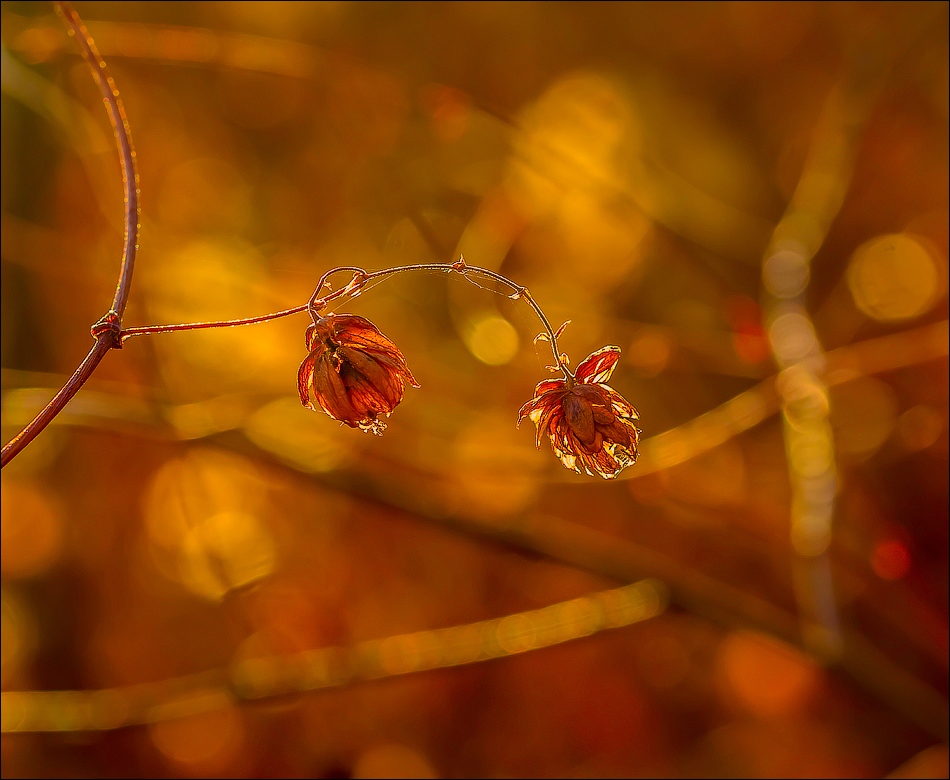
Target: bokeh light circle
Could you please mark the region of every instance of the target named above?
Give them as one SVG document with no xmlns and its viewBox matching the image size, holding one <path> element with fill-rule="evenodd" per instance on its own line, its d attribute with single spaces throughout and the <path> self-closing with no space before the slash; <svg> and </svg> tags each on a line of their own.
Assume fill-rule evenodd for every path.
<svg viewBox="0 0 950 780">
<path fill-rule="evenodd" d="M 860 310 L 873 319 L 886 322 L 910 319 L 926 313 L 940 297 L 943 285 L 942 265 L 936 250 L 919 237 L 904 233 L 880 236 L 865 243 L 854 254 L 849 265 L 847 280 L 856 304 Z"/>
</svg>

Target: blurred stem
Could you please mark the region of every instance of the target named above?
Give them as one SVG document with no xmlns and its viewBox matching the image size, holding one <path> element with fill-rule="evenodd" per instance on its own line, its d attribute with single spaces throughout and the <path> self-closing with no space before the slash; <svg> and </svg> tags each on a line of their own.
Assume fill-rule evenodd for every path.
<svg viewBox="0 0 950 780">
<path fill-rule="evenodd" d="M 311 692 L 443 668 L 478 663 L 561 644 L 607 630 L 625 627 L 662 614 L 667 605 L 667 592 L 662 583 L 646 580 L 533 610 L 484 621 L 360 642 L 348 647 L 324 647 L 289 655 L 238 659 L 228 667 L 153 683 L 90 691 L 6 691 L 2 693 L 2 732 L 100 731 L 185 717 L 229 707 L 236 703 Z"/>
<path fill-rule="evenodd" d="M 55 8 L 68 27 L 68 35 L 75 38 L 101 92 L 114 130 L 120 158 L 124 190 L 125 215 L 124 220 L 124 241 L 118 282 L 110 310 L 91 329 L 96 342 L 75 372 L 47 406 L 3 448 L 0 457 L 0 467 L 5 466 L 43 430 L 61 411 L 92 374 L 110 348 L 120 348 L 121 319 L 128 301 L 139 236 L 139 181 L 130 127 L 118 90 L 94 42 L 76 11 L 67 0 L 54 1 Z"/>
</svg>

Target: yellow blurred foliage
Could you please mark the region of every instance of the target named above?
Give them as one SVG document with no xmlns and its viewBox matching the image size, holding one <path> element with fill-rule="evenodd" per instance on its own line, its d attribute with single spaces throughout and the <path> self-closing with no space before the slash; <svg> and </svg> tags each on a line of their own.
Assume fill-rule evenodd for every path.
<svg viewBox="0 0 950 780">
<path fill-rule="evenodd" d="M 40 575 L 56 563 L 64 548 L 64 529 L 60 510 L 52 498 L 37 486 L 5 475 L 2 484 L 2 512 L 0 516 L 0 563 L 4 575 L 13 578 L 24 578 Z"/>
<path fill-rule="evenodd" d="M 145 502 L 145 518 L 156 561 L 164 573 L 198 595 L 218 601 L 231 589 L 244 586 L 273 572 L 276 561 L 276 552 L 273 539 L 266 526 L 267 488 L 253 464 L 241 458 L 213 450 L 199 449 L 165 463 L 154 477 Z"/>
</svg>

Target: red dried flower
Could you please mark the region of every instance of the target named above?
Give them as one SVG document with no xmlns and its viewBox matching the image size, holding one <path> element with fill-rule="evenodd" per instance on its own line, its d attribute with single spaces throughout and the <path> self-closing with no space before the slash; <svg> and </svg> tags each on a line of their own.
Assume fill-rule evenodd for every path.
<svg viewBox="0 0 950 780">
<path fill-rule="evenodd" d="M 578 473 L 597 474 L 608 479 L 616 477 L 625 467 L 634 464 L 638 456 L 639 430 L 634 423 L 639 414 L 630 403 L 605 383 L 609 378 L 619 357 L 620 349 L 615 346 L 608 346 L 588 356 L 577 368 L 574 379 L 551 379 L 540 382 L 536 387 L 534 397 L 520 409 L 518 425 L 528 416 L 537 426 L 537 444 L 539 448 L 544 434 L 549 437 L 553 451 L 565 467 Z"/>
<path fill-rule="evenodd" d="M 298 387 L 301 403 L 308 408 L 316 410 L 310 398 L 311 392 L 318 406 L 331 417 L 355 428 L 381 435 L 387 424 L 380 416 L 388 417 L 402 399 L 406 383 L 419 387 L 412 375 L 400 350 L 370 322 L 364 318 L 349 314 L 327 314 L 306 330 L 306 345 L 311 352 L 301 365 L 298 374 Z"/>
</svg>

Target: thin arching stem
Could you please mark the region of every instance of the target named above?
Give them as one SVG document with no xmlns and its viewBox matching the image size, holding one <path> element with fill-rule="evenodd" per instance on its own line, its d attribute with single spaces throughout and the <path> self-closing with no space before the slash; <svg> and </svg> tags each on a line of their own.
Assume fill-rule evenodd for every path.
<svg viewBox="0 0 950 780">
<path fill-rule="evenodd" d="M 71 3 L 64 0 L 53 4 L 68 26 L 69 35 L 75 38 L 101 92 L 114 130 L 120 158 L 124 189 L 125 216 L 124 221 L 124 242 L 118 281 L 111 308 L 91 330 L 96 342 L 71 377 L 43 410 L 9 442 L 1 449 L 0 466 L 5 466 L 55 418 L 88 379 L 109 350 L 121 346 L 119 338 L 121 322 L 128 300 L 139 237 L 139 182 L 130 128 L 117 88 L 94 42 Z"/>
<path fill-rule="evenodd" d="M 308 304 L 299 306 L 273 313 L 248 318 L 222 321 L 212 321 L 171 325 L 153 326 L 147 326 L 124 329 L 121 331 L 120 338 L 123 345 L 126 340 L 135 336 L 148 335 L 168 332 L 227 327 L 254 324 L 284 317 L 293 314 L 302 312 L 308 309 Z"/>
<path fill-rule="evenodd" d="M 557 346 L 557 336 L 545 314 L 526 288 L 498 273 L 484 268 L 468 265 L 462 259 L 452 264 L 431 263 L 399 266 L 370 272 L 356 266 L 343 266 L 330 269 L 321 276 L 313 294 L 307 304 L 264 315 L 241 319 L 140 327 L 123 329 L 119 335 L 121 343 L 135 336 L 181 331 L 239 326 L 259 323 L 306 311 L 310 314 L 315 323 L 328 304 L 337 299 L 358 294 L 369 281 L 411 271 L 425 271 L 456 272 L 466 277 L 479 276 L 502 283 L 511 289 L 513 299 L 524 299 L 537 315 L 543 326 L 555 357 L 555 361 L 568 383 L 573 383 L 574 377 L 562 359 Z M 347 285 L 320 297 L 320 293 L 327 285 L 328 280 L 332 275 L 344 272 L 352 273 L 353 277 Z"/>
<path fill-rule="evenodd" d="M 315 323 L 326 305 L 336 298 L 356 293 L 371 280 L 411 271 L 431 271 L 456 272 L 466 277 L 470 275 L 481 276 L 502 283 L 513 290 L 512 298 L 525 300 L 537 315 L 545 330 L 555 358 L 555 364 L 565 376 L 568 383 L 572 385 L 574 378 L 573 374 L 565 364 L 557 346 L 557 336 L 545 314 L 527 289 L 495 271 L 467 264 L 461 257 L 456 263 L 450 264 L 433 263 L 398 266 L 369 273 L 359 267 L 340 267 L 329 270 L 321 277 L 309 302 L 307 308 Z M 347 286 L 322 297 L 318 297 L 330 276 L 343 271 L 354 272 L 354 277 Z"/>
</svg>

